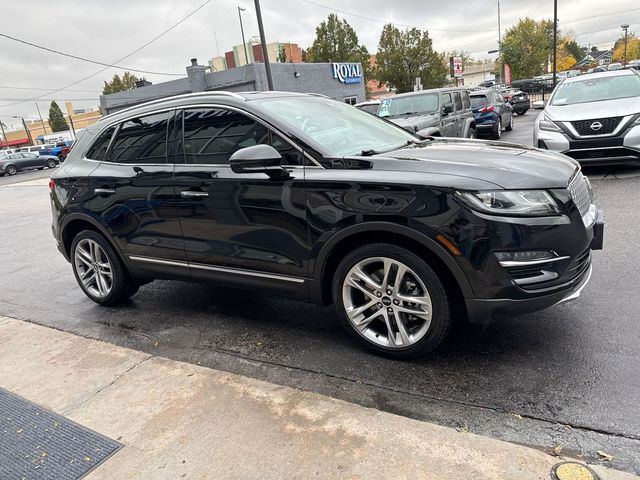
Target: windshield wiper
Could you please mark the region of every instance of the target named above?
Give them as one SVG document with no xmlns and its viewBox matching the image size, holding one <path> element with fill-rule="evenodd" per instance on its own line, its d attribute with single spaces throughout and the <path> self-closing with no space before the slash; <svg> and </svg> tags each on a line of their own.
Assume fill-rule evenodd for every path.
<svg viewBox="0 0 640 480">
<path fill-rule="evenodd" d="M 372 156 L 377 154 L 380 153 L 373 149 L 368 149 L 370 150 L 365 150 L 361 151 L 360 156 Z"/>
</svg>

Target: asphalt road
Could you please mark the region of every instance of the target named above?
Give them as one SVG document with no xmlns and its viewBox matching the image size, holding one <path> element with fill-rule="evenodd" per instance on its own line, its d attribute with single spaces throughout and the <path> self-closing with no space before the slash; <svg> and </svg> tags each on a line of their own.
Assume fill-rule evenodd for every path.
<svg viewBox="0 0 640 480">
<path fill-rule="evenodd" d="M 0 313 L 152 353 L 317 392 L 386 411 L 553 451 L 553 447 L 561 447 L 563 454 L 581 455 L 586 459 L 597 462 L 599 449 L 614 456 L 612 467 L 640 474 L 640 334 L 637 301 L 640 295 L 640 271 L 635 246 L 640 235 L 640 211 L 632 207 L 640 202 L 640 180 L 635 175 L 636 169 L 591 171 L 597 203 L 606 211 L 605 250 L 594 254 L 594 274 L 582 297 L 575 302 L 481 328 L 462 326 L 436 354 L 418 361 L 404 362 L 382 358 L 361 349 L 341 331 L 332 309 L 275 298 L 253 291 L 243 291 L 177 282 L 157 281 L 145 286 L 127 305 L 119 308 L 99 307 L 87 299 L 76 285 L 70 267 L 56 249 L 51 232 L 47 186 L 3 185 L 8 177 L 0 178 L 0 226 L 3 258 L 0 264 Z M 503 140 L 530 143 L 532 113 L 516 119 L 515 131 L 505 135 Z M 22 179 L 29 180 L 47 171 L 22 175 Z"/>
</svg>

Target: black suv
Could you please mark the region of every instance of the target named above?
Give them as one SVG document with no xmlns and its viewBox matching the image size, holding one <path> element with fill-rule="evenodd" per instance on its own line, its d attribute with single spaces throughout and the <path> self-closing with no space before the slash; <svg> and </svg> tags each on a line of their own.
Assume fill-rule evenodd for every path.
<svg viewBox="0 0 640 480">
<path fill-rule="evenodd" d="M 577 297 L 591 275 L 591 250 L 601 248 L 603 223 L 592 202 L 591 188 L 576 162 L 559 154 L 519 146 L 473 140 L 422 139 L 386 121 L 342 103 L 318 96 L 278 92 L 245 94 L 209 92 L 167 98 L 121 111 L 87 128 L 51 182 L 53 232 L 62 253 L 71 263 L 78 283 L 88 297 L 99 304 L 112 305 L 133 295 L 139 286 L 154 279 L 179 279 L 257 289 L 322 304 L 334 303 L 348 330 L 374 349 L 393 356 L 408 357 L 432 350 L 444 339 L 459 311 L 477 323 L 537 310 Z"/>
</svg>

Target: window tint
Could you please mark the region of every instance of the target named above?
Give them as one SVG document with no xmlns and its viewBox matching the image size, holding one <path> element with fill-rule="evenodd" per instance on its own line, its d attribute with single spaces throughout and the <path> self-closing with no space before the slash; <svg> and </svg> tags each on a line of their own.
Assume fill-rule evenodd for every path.
<svg viewBox="0 0 640 480">
<path fill-rule="evenodd" d="M 303 163 L 302 154 L 286 141 L 272 132 L 265 126 L 249 117 L 238 112 L 222 109 L 200 109 L 196 110 L 185 110 L 184 115 L 184 150 L 187 163 L 200 164 L 228 164 L 230 156 L 239 149 L 260 144 L 271 145 L 283 155 L 282 165 L 299 165 Z"/>
<path fill-rule="evenodd" d="M 470 108 L 470 100 L 469 93 L 465 91 L 466 92 L 462 92 L 462 96 L 463 108 L 466 109 Z"/>
<path fill-rule="evenodd" d="M 95 141 L 86 154 L 86 157 L 90 159 L 101 161 L 105 160 L 105 154 L 112 136 L 115 130 L 115 127 L 110 127 L 101 134 Z"/>
<path fill-rule="evenodd" d="M 119 163 L 135 163 L 143 164 L 166 163 L 166 141 L 168 121 L 173 112 L 165 112 L 157 114 L 135 118 L 121 124 L 120 128 L 113 143 L 111 161 Z"/>
<path fill-rule="evenodd" d="M 451 94 L 449 93 L 443 93 L 441 97 L 441 104 L 442 106 L 453 103 L 452 101 Z"/>
<path fill-rule="evenodd" d="M 486 106 L 490 103 L 486 95 L 478 95 L 476 96 L 472 96 L 471 99 L 471 104 L 472 108 L 481 108 Z"/>
<path fill-rule="evenodd" d="M 456 111 L 462 110 L 462 102 L 460 92 L 454 92 L 453 95 L 455 107 Z"/>
</svg>

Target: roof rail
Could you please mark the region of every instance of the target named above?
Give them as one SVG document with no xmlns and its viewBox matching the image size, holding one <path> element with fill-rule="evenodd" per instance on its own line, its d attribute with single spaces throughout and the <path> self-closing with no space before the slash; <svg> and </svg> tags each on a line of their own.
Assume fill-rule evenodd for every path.
<svg viewBox="0 0 640 480">
<path fill-rule="evenodd" d="M 182 94 L 167 96 L 146 102 L 140 103 L 109 114 L 102 117 L 102 119 L 108 118 L 118 114 L 146 106 L 160 103 L 171 100 L 178 99 L 207 95 L 214 95 L 234 97 L 242 100 L 246 100 L 245 98 L 235 92 L 223 91 L 208 90 L 201 92 L 193 92 Z"/>
<path fill-rule="evenodd" d="M 305 94 L 307 95 L 321 97 L 329 99 L 331 99 L 332 98 L 328 96 L 323 94 L 312 92 L 306 92 Z"/>
</svg>

